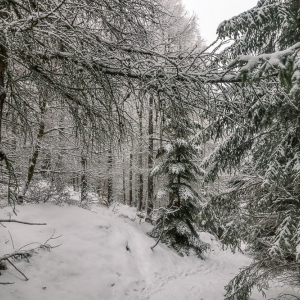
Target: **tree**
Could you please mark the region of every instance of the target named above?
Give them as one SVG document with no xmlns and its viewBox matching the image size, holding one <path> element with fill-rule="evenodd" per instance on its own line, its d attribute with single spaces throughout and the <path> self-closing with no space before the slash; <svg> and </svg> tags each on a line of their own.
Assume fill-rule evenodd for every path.
<svg viewBox="0 0 300 300">
<path fill-rule="evenodd" d="M 174 91 L 172 82 L 178 81 L 181 85 L 177 93 L 188 88 L 179 82 L 184 74 L 179 75 L 178 70 L 186 68 L 187 63 L 192 62 L 191 68 L 197 68 L 193 48 L 197 39 L 195 20 L 187 18 L 179 1 L 174 1 L 174 15 L 169 14 L 158 1 L 123 1 L 113 0 L 102 2 L 92 0 L 61 2 L 51 0 L 35 1 L 23 1 L 5 0 L 0 3 L 0 87 L 2 92 L 0 97 L 1 133 L 3 132 L 3 121 L 9 127 L 10 123 L 3 117 L 3 112 L 10 111 L 12 116 L 11 123 L 18 123 L 25 137 L 29 132 L 37 137 L 39 131 L 36 122 L 32 117 L 40 118 L 36 112 L 36 103 L 41 99 L 58 107 L 62 107 L 67 114 L 72 116 L 74 132 L 76 137 L 84 132 L 86 120 L 88 119 L 94 143 L 104 144 L 113 137 L 113 145 L 119 143 L 130 126 L 131 121 L 124 108 L 127 101 L 132 101 L 131 94 L 138 90 L 152 94 L 156 99 L 158 93 L 171 101 Z M 36 173 L 39 160 L 43 159 L 43 151 L 38 146 L 42 141 L 36 142 L 36 147 L 30 155 L 36 157 L 28 168 L 28 173 Z M 181 45 L 191 39 L 189 52 Z M 7 142 L 4 146 L 7 153 L 13 151 Z M 164 40 L 161 33 L 168 30 L 168 39 Z M 30 184 L 32 175 L 21 180 Z M 55 128 L 48 128 L 46 123 L 45 133 Z M 185 80 L 192 81 L 188 76 Z M 176 32 L 176 26 L 180 28 Z M 39 140 L 44 140 L 44 136 Z"/>
<path fill-rule="evenodd" d="M 232 37 L 235 42 L 221 53 L 217 62 L 223 64 L 223 72 L 228 84 L 219 86 L 223 100 L 215 101 L 211 112 L 212 120 L 202 137 L 207 140 L 213 137 L 219 141 L 219 146 L 206 159 L 203 164 L 207 169 L 206 180 L 213 180 L 223 171 L 235 173 L 228 184 L 227 190 L 212 196 L 211 200 L 202 210 L 203 221 L 209 216 L 214 223 L 211 230 L 218 234 L 223 242 L 234 249 L 239 248 L 241 241 L 246 242 L 255 259 L 251 265 L 240 272 L 228 285 L 226 299 L 248 299 L 254 285 L 261 291 L 268 287 L 269 280 L 276 277 L 285 282 L 293 283 L 297 282 L 299 266 L 300 219 L 299 202 L 300 196 L 299 191 L 300 131 L 299 114 L 300 108 L 299 95 L 299 31 L 300 9 L 299 1 L 289 0 L 284 1 L 262 0 L 252 9 L 220 24 L 218 32 L 220 38 Z"/>
<path fill-rule="evenodd" d="M 170 118 L 166 120 L 163 128 L 165 133 L 169 140 L 158 150 L 157 157 L 162 159 L 161 163 L 152 169 L 151 176 L 157 176 L 161 175 L 168 178 L 168 183 L 161 189 L 157 193 L 156 197 L 161 199 L 168 198 L 169 200 L 166 207 L 161 207 L 153 211 L 154 228 L 147 234 L 165 243 L 170 247 L 175 249 L 180 255 L 189 254 L 192 248 L 198 256 L 202 257 L 203 252 L 209 248 L 207 244 L 201 241 L 197 232 L 197 227 L 195 223 L 196 217 L 199 213 L 202 200 L 198 193 L 193 188 L 191 183 L 196 180 L 196 175 L 202 174 L 194 161 L 198 153 L 198 149 L 195 146 L 189 139 L 191 132 L 191 122 L 187 120 L 175 120 Z"/>
<path fill-rule="evenodd" d="M 149 105 L 148 126 L 148 137 L 149 135 L 148 142 L 148 167 L 151 171 L 153 167 L 153 154 L 154 148 L 153 135 L 154 131 L 153 118 L 153 97 L 154 96 L 150 95 L 149 100 Z M 154 184 L 153 177 L 149 174 L 148 178 L 147 189 L 147 194 L 146 213 L 148 217 L 151 213 L 153 209 L 153 204 Z"/>
<path fill-rule="evenodd" d="M 138 119 L 139 120 L 138 124 L 139 130 L 138 128 L 139 133 L 138 137 L 139 139 L 138 152 L 138 167 L 139 171 L 138 178 L 138 182 L 137 201 L 137 211 L 141 211 L 144 205 L 143 200 L 143 173 L 143 141 L 143 108 L 141 104 L 137 109 Z"/>
</svg>

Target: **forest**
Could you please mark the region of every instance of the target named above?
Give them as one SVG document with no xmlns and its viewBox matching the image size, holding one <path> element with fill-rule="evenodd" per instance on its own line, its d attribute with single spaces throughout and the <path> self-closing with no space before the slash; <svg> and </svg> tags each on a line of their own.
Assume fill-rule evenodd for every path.
<svg viewBox="0 0 300 300">
<path fill-rule="evenodd" d="M 179 258 L 194 255 L 203 261 L 211 248 L 210 243 L 202 239 L 198 232 L 205 232 L 215 237 L 226 250 L 246 252 L 252 259 L 251 264 L 242 268 L 225 286 L 224 300 L 249 300 L 254 288 L 263 294 L 273 280 L 299 288 L 300 284 L 300 35 L 300 0 L 259 0 L 255 7 L 221 23 L 217 29 L 218 39 L 210 45 L 203 40 L 197 24 L 197 18 L 188 14 L 181 0 L 0 0 L 0 210 L 11 208 L 13 214 L 0 220 L 0 225 L 7 226 L 11 222 L 21 223 L 18 228 L 41 222 L 34 220 L 16 221 L 20 207 L 46 203 L 59 206 L 77 205 L 90 211 L 96 203 L 109 208 L 119 203 L 135 209 L 137 217 L 152 225 L 151 230 L 146 233 L 153 241 L 152 252 L 158 244 L 163 244 L 176 252 Z M 0 268 L 2 275 L 14 260 L 29 258 L 30 251 L 1 252 L 4 238 L 0 235 Z M 297 295 L 281 294 L 277 299 L 300 299 Z M 7 284 L 0 278 L 0 288 Z M 75 191 L 79 199 L 71 199 Z"/>
</svg>

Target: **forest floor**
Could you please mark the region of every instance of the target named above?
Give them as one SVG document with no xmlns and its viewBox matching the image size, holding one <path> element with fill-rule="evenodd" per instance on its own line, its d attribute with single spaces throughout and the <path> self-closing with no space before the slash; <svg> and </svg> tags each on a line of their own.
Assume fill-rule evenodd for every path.
<svg viewBox="0 0 300 300">
<path fill-rule="evenodd" d="M 47 226 L 32 226 L 14 223 L 4 223 L 6 227 L 0 227 L 0 256 L 15 251 L 29 243 L 33 243 L 22 249 L 32 249 L 44 243 L 53 235 L 60 238 L 48 240 L 47 244 L 54 246 L 61 245 L 48 251 L 46 247 L 36 249 L 29 260 L 12 260 L 13 264 L 28 277 L 28 281 L 10 264 L 0 277 L 0 282 L 13 282 L 14 284 L 0 285 L 0 299 L 7 300 L 121 300 L 219 300 L 224 299 L 224 287 L 238 272 L 239 268 L 250 264 L 251 258 L 238 252 L 234 254 L 227 250 L 223 251 L 220 245 L 212 235 L 201 233 L 202 240 L 211 243 L 211 250 L 206 255 L 206 259 L 202 260 L 193 255 L 186 257 L 180 257 L 172 250 L 159 242 L 152 252 L 151 248 L 156 241 L 145 234 L 151 229 L 151 225 L 138 218 L 135 209 L 120 204 L 112 205 L 109 209 L 103 205 L 93 204 L 91 211 L 75 206 L 58 206 L 51 203 L 43 204 L 27 204 L 23 206 L 17 206 L 18 215 L 12 219 L 30 222 L 46 222 Z M 267 292 L 267 299 L 274 297 L 286 292 L 296 294 L 300 292 L 290 287 L 286 287 L 275 284 Z M 0 209 L 0 219 L 8 219 L 11 213 L 11 208 Z M 255 290 L 250 299 L 257 300 L 266 299 Z"/>
</svg>

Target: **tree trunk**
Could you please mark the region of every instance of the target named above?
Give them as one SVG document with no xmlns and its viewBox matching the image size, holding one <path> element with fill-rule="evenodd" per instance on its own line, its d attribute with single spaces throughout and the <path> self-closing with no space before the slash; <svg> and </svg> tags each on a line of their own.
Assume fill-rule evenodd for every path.
<svg viewBox="0 0 300 300">
<path fill-rule="evenodd" d="M 132 147 L 131 149 L 130 155 L 129 168 L 129 198 L 128 205 L 131 206 L 132 206 L 133 198 L 133 151 Z M 132 146 L 133 148 L 133 145 Z"/>
<path fill-rule="evenodd" d="M 108 152 L 108 161 L 107 159 L 108 165 L 108 178 L 107 193 L 107 197 L 108 205 L 112 203 L 113 201 L 113 180 L 112 175 L 113 163 L 112 148 L 111 144 L 110 144 Z"/>
<path fill-rule="evenodd" d="M 139 146 L 138 165 L 139 170 L 138 179 L 138 190 L 137 209 L 139 211 L 141 211 L 143 207 L 143 175 L 142 171 L 143 167 L 143 161 L 142 156 L 143 152 L 142 143 L 143 134 L 142 121 L 142 107 L 140 106 L 139 110 L 138 108 L 139 122 Z"/>
<path fill-rule="evenodd" d="M 5 75 L 7 68 L 7 51 L 5 45 L 5 37 L 3 31 L 0 31 L 0 145 L 2 141 L 2 126 L 3 114 L 4 104 L 6 99 L 5 82 Z M 7 14 L 2 12 L 1 14 L 0 12 L 0 18 L 5 16 Z M 0 4 L 0 9 L 4 8 L 5 4 Z"/>
<path fill-rule="evenodd" d="M 125 205 L 126 203 L 126 190 L 125 185 L 126 187 L 125 176 L 125 151 L 123 148 L 123 155 L 122 160 L 123 164 L 122 173 L 122 185 L 123 201 Z"/>
<path fill-rule="evenodd" d="M 63 160 L 64 156 L 64 152 L 63 150 L 59 150 L 57 156 L 56 169 L 58 172 L 55 176 L 55 184 L 57 189 L 61 192 L 63 191 L 64 187 L 64 180 L 63 176 L 61 172 L 62 172 L 64 168 L 64 164 Z M 58 132 L 59 136 L 59 146 L 60 148 L 63 144 L 65 139 L 64 130 L 64 115 L 61 115 L 60 117 L 59 124 L 58 124 L 60 128 Z M 85 168 L 84 171 L 85 173 Z"/>
<path fill-rule="evenodd" d="M 39 128 L 38 132 L 36 145 L 35 145 L 33 153 L 29 161 L 29 166 L 27 174 L 27 178 L 24 189 L 22 194 L 19 198 L 20 202 L 22 202 L 22 200 L 26 193 L 32 180 L 37 162 L 39 155 L 41 147 L 41 141 L 44 135 L 45 129 L 44 117 L 46 109 L 46 100 L 43 100 L 40 104 L 40 115 L 41 115 L 39 123 Z"/>
<path fill-rule="evenodd" d="M 3 31 L 0 30 L 0 142 L 1 160 L 3 160 L 5 155 L 1 148 L 2 148 L 2 128 L 3 114 L 4 104 L 6 99 L 5 82 L 5 76 L 7 68 L 7 51 L 5 45 L 5 37 Z M 10 204 L 10 188 L 8 183 L 8 201 Z M 7 14 L 3 12 L 0 12 L 0 18 L 5 17 Z M 5 3 L 4 5 L 3 2 L 0 5 L 0 11 L 5 7 Z M 2 170 L 2 165 L 0 165 L 1 169 L 1 173 L 4 173 L 4 170 Z M 10 174 L 9 177 L 10 179 Z"/>
<path fill-rule="evenodd" d="M 153 177 L 149 175 L 153 167 L 153 152 L 154 148 L 153 141 L 153 135 L 154 131 L 153 124 L 153 98 L 154 97 L 150 96 L 149 101 L 149 109 L 148 130 L 148 134 L 149 138 L 148 145 L 148 168 L 149 172 L 148 177 L 148 194 L 146 208 L 146 212 L 148 216 L 150 215 L 153 209 L 153 204 L 154 184 Z"/>
<path fill-rule="evenodd" d="M 87 201 L 87 178 L 86 174 L 87 164 L 87 159 L 86 157 L 82 152 L 81 157 L 81 165 L 82 169 L 81 180 L 81 202 L 86 201 Z"/>
<path fill-rule="evenodd" d="M 73 190 L 76 191 L 77 190 L 76 183 L 76 178 L 74 174 L 74 177 L 72 179 Z"/>
<path fill-rule="evenodd" d="M 177 203 L 176 203 L 179 208 L 180 206 L 180 198 L 179 194 L 176 195 L 177 199 Z M 179 175 L 177 175 L 177 182 L 179 185 L 180 187 L 181 180 L 181 176 Z M 181 155 L 178 155 L 177 160 L 180 164 L 181 161 Z"/>
<path fill-rule="evenodd" d="M 173 206 L 174 202 L 174 196 L 173 192 L 170 192 L 169 195 L 169 201 L 168 206 L 169 208 Z M 174 182 L 174 180 L 173 175 L 169 175 L 168 179 L 169 183 L 170 190 L 172 190 L 171 188 Z"/>
</svg>

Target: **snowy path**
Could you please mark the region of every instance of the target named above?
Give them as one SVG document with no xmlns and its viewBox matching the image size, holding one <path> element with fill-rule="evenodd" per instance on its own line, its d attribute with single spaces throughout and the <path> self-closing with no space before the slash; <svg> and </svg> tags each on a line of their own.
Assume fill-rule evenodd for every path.
<svg viewBox="0 0 300 300">
<path fill-rule="evenodd" d="M 146 287 L 144 291 L 132 299 L 141 300 L 146 300 L 155 299 L 159 300 L 168 299 L 203 299 L 200 295 L 209 295 L 210 299 L 220 299 L 220 295 L 216 295 L 216 297 L 212 295 L 213 291 L 212 290 L 214 285 L 222 286 L 223 282 L 219 280 L 216 275 L 220 273 L 220 269 L 224 269 L 226 266 L 213 265 L 209 266 L 204 266 L 195 270 L 189 271 L 184 271 L 177 274 L 172 273 L 170 274 L 165 274 L 162 276 L 157 276 L 157 279 L 153 283 Z M 207 278 L 211 277 L 211 279 Z"/>
<path fill-rule="evenodd" d="M 155 266 L 150 267 L 147 274 L 143 277 L 149 279 L 137 282 L 137 287 L 128 293 L 126 299 L 135 300 L 219 300 L 224 298 L 224 286 L 237 274 L 240 267 L 250 264 L 251 260 L 250 258 L 240 253 L 233 254 L 229 250 L 223 251 L 217 241 L 211 235 L 203 234 L 201 239 L 211 244 L 213 250 L 208 252 L 205 260 L 201 260 L 195 257 L 182 258 L 177 256 L 177 260 L 187 260 L 179 267 L 175 265 L 171 272 L 169 266 L 160 270 L 160 272 L 155 272 Z M 144 225 L 143 232 L 149 231 L 149 224 L 145 224 L 137 225 L 128 219 L 125 219 L 125 225 L 123 221 L 123 230 L 132 237 L 129 239 L 134 242 L 134 234 L 139 239 L 137 230 L 132 230 L 132 226 L 137 226 L 140 230 Z M 296 292 L 290 288 L 278 287 L 274 287 L 267 292 L 268 298 L 277 296 L 284 291 L 294 293 Z M 255 300 L 266 299 L 256 291 L 253 291 L 253 295 L 250 300 Z M 158 253 L 163 249 L 170 251 L 166 246 L 161 244 L 153 250 Z M 130 216 L 130 210 L 126 213 Z M 148 275 L 151 272 L 154 277 Z M 142 257 L 136 258 L 140 261 Z M 114 209 L 117 213 L 118 208 Z M 155 243 L 152 239 L 152 245 Z"/>
<path fill-rule="evenodd" d="M 241 265 L 245 265 L 250 262 L 250 259 L 240 254 L 232 255 L 226 251 L 218 250 L 214 251 L 218 253 L 213 254 L 203 262 L 202 260 L 203 266 L 196 266 L 192 269 L 184 269 L 178 273 L 174 272 L 169 273 L 157 274 L 155 280 L 150 284 L 140 293 L 129 299 L 136 300 L 163 300 L 167 299 L 178 300 L 219 300 L 224 298 L 224 290 L 223 288 L 236 273 Z M 268 294 L 269 298 L 277 295 L 285 290 L 282 288 L 273 288 Z M 254 291 L 252 299 L 265 299 L 258 293 Z"/>
<path fill-rule="evenodd" d="M 224 287 L 237 272 L 239 268 L 249 264 L 251 259 L 239 253 L 233 254 L 229 251 L 222 251 L 216 241 L 209 234 L 203 234 L 202 239 L 212 245 L 212 251 L 207 253 L 207 259 L 201 260 L 195 256 L 181 257 L 160 242 L 152 252 L 151 247 L 156 242 L 145 234 L 152 226 L 135 219 L 135 209 L 120 205 L 111 209 L 101 206 L 94 206 L 93 209 L 96 213 L 72 206 L 59 207 L 50 203 L 35 205 L 26 205 L 18 208 L 19 212 L 17 219 L 26 221 L 47 222 L 47 226 L 28 226 L 17 224 L 8 224 L 6 228 L 0 227 L 0 256 L 13 251 L 9 231 L 13 238 L 15 250 L 30 242 L 45 242 L 55 231 L 57 235 L 63 234 L 59 240 L 52 241 L 54 245 L 61 243 L 60 247 L 53 249 L 49 252 L 44 250 L 36 251 L 28 263 L 24 260 L 14 262 L 25 273 L 30 281 L 24 281 L 21 275 L 10 267 L 0 277 L 0 282 L 16 282 L 12 285 L 0 285 L 0 299 L 7 300 L 158 300 L 222 300 L 224 296 Z M 274 288 L 268 293 L 269 297 L 277 296 L 285 288 Z M 7 218 L 7 210 L 0 210 L 0 218 Z M 259 300 L 266 299 L 254 292 L 252 299 Z"/>
<path fill-rule="evenodd" d="M 217 264 L 209 266 L 205 266 L 192 271 L 186 271 L 176 274 L 166 274 L 162 276 L 158 276 L 154 282 L 148 286 L 139 294 L 130 298 L 132 300 L 163 300 L 167 299 L 176 300 L 219 300 L 224 298 L 224 291 L 222 288 L 232 277 L 228 276 L 228 271 L 233 267 L 225 263 L 221 264 Z M 293 291 L 290 288 L 274 287 L 269 291 L 267 292 L 268 298 L 277 296 L 284 291 L 289 292 Z M 257 291 L 254 291 L 251 300 L 265 299 Z"/>
</svg>

